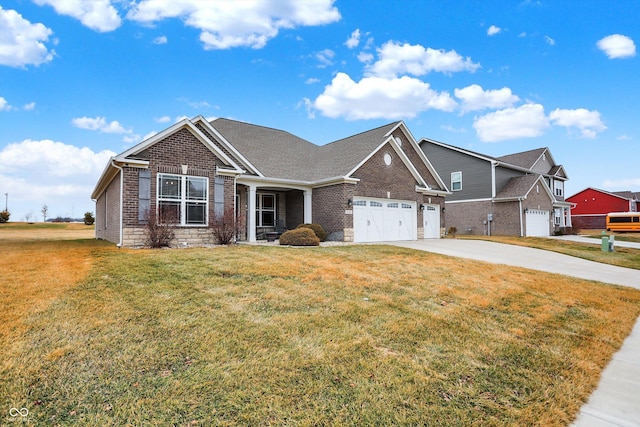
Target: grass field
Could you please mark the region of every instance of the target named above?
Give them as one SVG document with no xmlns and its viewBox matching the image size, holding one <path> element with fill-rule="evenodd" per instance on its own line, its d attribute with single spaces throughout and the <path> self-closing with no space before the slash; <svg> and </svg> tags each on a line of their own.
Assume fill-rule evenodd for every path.
<svg viewBox="0 0 640 427">
<path fill-rule="evenodd" d="M 24 239 L 4 239 L 6 229 L 0 229 L 0 338 L 0 424 L 15 421 L 9 414 L 9 408 L 27 408 L 30 425 L 134 426 L 285 425 L 568 425 L 597 384 L 599 374 L 630 331 L 640 311 L 640 291 L 503 266 L 492 265 L 392 247 L 359 245 L 316 248 L 255 247 L 241 246 L 204 249 L 156 250 L 121 250 L 95 239 L 31 241 L 29 228 Z"/>
</svg>

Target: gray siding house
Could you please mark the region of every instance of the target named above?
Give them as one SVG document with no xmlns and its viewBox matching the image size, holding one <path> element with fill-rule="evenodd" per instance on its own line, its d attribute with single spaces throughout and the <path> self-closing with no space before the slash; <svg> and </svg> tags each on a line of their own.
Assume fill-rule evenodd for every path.
<svg viewBox="0 0 640 427">
<path fill-rule="evenodd" d="M 441 213 L 447 188 L 404 123 L 399 121 L 321 146 L 316 145 L 285 131 L 221 118 L 211 121 L 199 116 L 191 120 L 185 119 L 109 160 L 91 196 L 96 204 L 96 237 L 125 246 L 142 246 L 145 241 L 145 226 L 149 212 L 168 213 L 177 223 L 174 245 L 194 245 L 215 243 L 208 227 L 224 213 L 230 211 L 242 230 L 237 239 L 252 242 L 259 240 L 279 225 L 291 229 L 302 223 L 318 223 L 327 231 L 330 240 L 364 242 L 440 238 Z"/>
<path fill-rule="evenodd" d="M 429 139 L 423 138 L 420 142 L 421 148 L 451 191 L 445 202 L 446 215 L 445 228 L 455 227 L 459 233 L 486 235 L 544 236 L 571 228 L 571 203 L 564 200 L 564 183 L 568 178 L 562 166 L 556 164 L 548 148 L 541 148 L 496 158 Z"/>
</svg>

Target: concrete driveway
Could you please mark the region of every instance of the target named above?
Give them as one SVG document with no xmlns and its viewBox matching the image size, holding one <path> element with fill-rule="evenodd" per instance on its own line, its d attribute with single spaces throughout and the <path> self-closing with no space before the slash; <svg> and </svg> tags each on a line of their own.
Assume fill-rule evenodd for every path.
<svg viewBox="0 0 640 427">
<path fill-rule="evenodd" d="M 435 239 L 400 242 L 387 242 L 388 244 L 452 256 L 533 269 L 640 289 L 640 270 L 635 270 L 601 264 L 548 251 L 478 240 L 454 239 Z M 640 426 L 640 317 L 630 334 L 603 372 L 598 387 L 587 402 L 581 409 L 572 427 L 625 427 Z"/>
<path fill-rule="evenodd" d="M 632 287 L 640 289 L 640 270 L 635 270 L 602 264 L 573 257 L 549 251 L 479 240 L 459 239 L 427 239 L 413 241 L 385 242 L 393 245 L 452 256 L 473 259 L 492 263 L 509 265 L 565 275 L 579 278 Z"/>
</svg>

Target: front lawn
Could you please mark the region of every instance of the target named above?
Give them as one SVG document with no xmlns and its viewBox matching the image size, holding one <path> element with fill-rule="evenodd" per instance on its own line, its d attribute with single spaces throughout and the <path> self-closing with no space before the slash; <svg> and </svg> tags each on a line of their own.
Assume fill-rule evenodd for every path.
<svg viewBox="0 0 640 427">
<path fill-rule="evenodd" d="M 181 426 L 244 425 L 568 425 L 598 383 L 599 374 L 630 331 L 640 311 L 640 291 L 509 267 L 486 264 L 393 247 L 360 245 L 317 248 L 257 247 L 248 246 L 170 250 L 119 250 L 100 241 L 77 242 L 0 245 L 0 295 L 12 312 L 0 326 L 0 380 L 0 421 L 11 421 L 8 408 L 28 408 L 27 421 L 34 425 L 176 425 Z M 83 268 L 73 269 L 79 259 Z"/>
</svg>

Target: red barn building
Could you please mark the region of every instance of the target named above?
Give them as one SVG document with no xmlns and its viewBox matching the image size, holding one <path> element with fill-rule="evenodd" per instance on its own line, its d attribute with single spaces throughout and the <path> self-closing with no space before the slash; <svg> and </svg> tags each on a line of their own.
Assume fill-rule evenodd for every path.
<svg viewBox="0 0 640 427">
<path fill-rule="evenodd" d="M 574 227 L 580 229 L 606 229 L 606 215 L 611 212 L 633 212 L 637 211 L 637 201 L 640 197 L 640 193 L 626 192 L 611 192 L 589 187 L 567 198 L 566 201 L 575 204 L 571 211 L 572 221 Z"/>
</svg>

